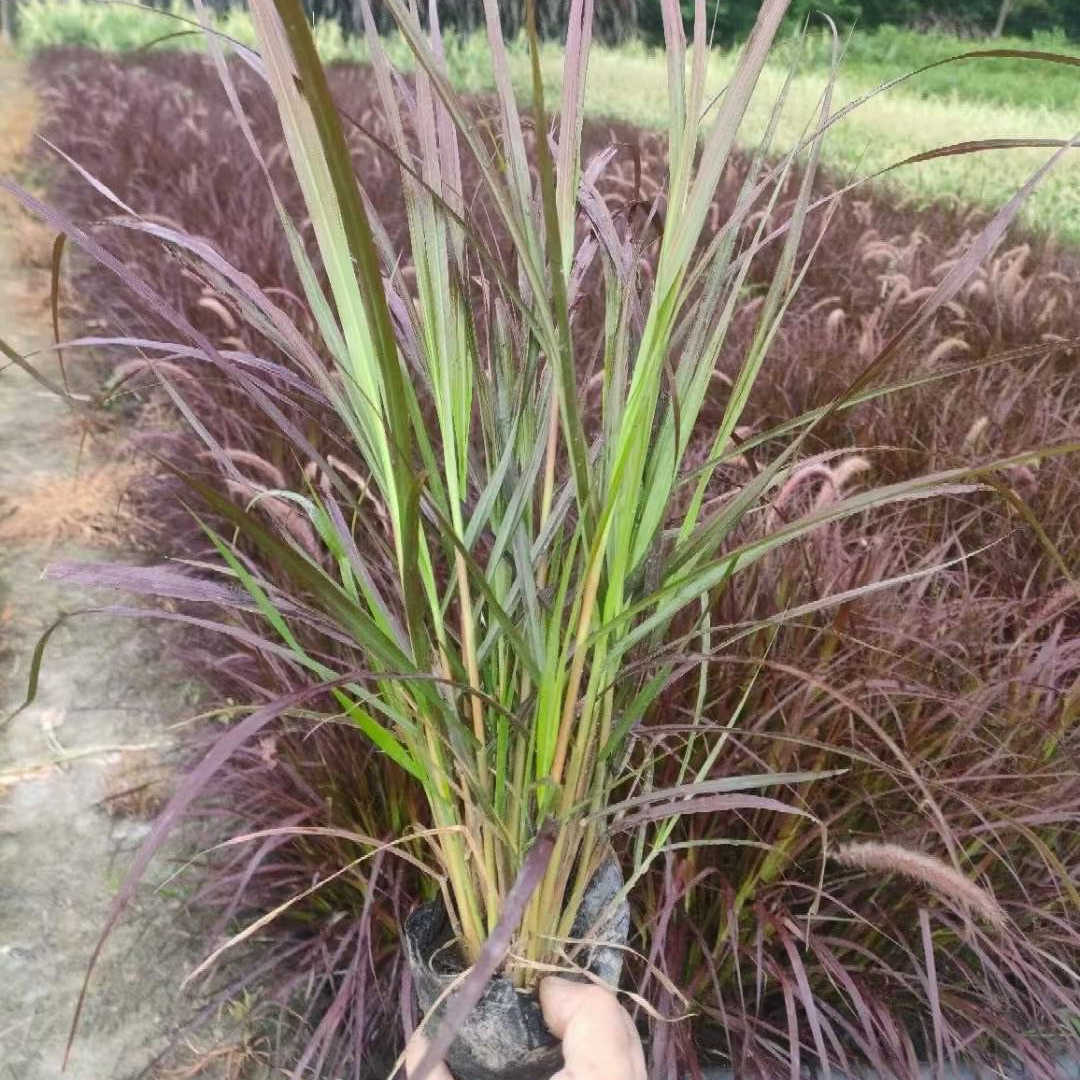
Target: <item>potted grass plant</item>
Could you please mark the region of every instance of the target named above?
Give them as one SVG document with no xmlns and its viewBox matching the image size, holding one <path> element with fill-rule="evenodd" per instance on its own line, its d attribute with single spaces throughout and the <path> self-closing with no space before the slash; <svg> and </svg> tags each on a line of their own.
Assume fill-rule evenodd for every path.
<svg viewBox="0 0 1080 1080">
<path fill-rule="evenodd" d="M 399 0 L 388 2 L 417 63 L 412 93 L 400 91 L 364 1 L 367 44 L 394 142 L 384 148 L 400 171 L 409 236 L 403 259 L 372 219 L 301 6 L 294 0 L 254 0 L 252 10 L 262 58 L 328 282 L 325 295 L 308 271 L 310 304 L 336 371 L 312 370 L 363 453 L 368 549 L 380 552 L 383 588 L 339 557 L 340 578 L 320 583 L 346 607 L 373 670 L 370 680 L 334 689 L 344 712 L 421 785 L 427 798 L 445 893 L 406 934 L 422 1006 L 430 1009 L 455 980 L 456 968 L 434 972 L 430 950 L 451 940 L 474 980 L 438 1048 L 463 1077 L 550 1075 L 554 1058 L 527 992 L 552 965 L 596 964 L 573 946 L 626 927 L 625 899 L 635 880 L 664 849 L 680 814 L 770 805 L 780 812 L 804 812 L 750 791 L 810 781 L 811 775 L 711 777 L 716 732 L 689 733 L 674 788 L 653 790 L 639 781 L 650 769 L 630 737 L 665 689 L 749 629 L 712 627 L 709 603 L 732 579 L 772 549 L 873 505 L 931 495 L 961 477 L 934 477 L 844 499 L 779 528 L 748 530 L 747 520 L 790 475 L 812 417 L 744 485 L 726 491 L 716 478 L 733 455 L 742 410 L 830 211 L 828 204 L 810 219 L 820 142 L 832 118 L 830 79 L 804 144 L 772 161 L 769 126 L 732 217 L 709 234 L 709 209 L 788 5 L 766 2 L 721 100 L 706 100 L 706 16 L 700 3 L 689 48 L 677 3 L 664 4 L 669 80 L 669 176 L 637 232 L 617 217 L 599 192 L 606 156 L 583 161 L 581 137 L 593 10 L 588 0 L 571 4 L 559 103 L 549 112 L 532 5 L 526 4 L 531 109 L 524 115 L 514 90 L 496 3 L 485 5 L 496 96 L 483 121 L 455 91 L 445 70 L 435 4 L 427 30 Z M 698 419 L 742 291 L 763 251 L 777 259 L 749 348 L 703 454 Z M 293 493 L 328 551 L 346 553 L 353 541 L 329 495 Z M 575 331 L 575 316 L 592 288 L 602 291 L 604 339 L 586 343 Z M 611 829 L 637 832 L 634 866 L 612 876 Z M 972 254 L 910 322 L 912 334 L 974 267 Z M 481 991 L 502 1019 L 466 1023 Z M 465 154 L 478 166 L 482 191 L 461 190 Z M 599 406 L 586 417 L 585 386 L 594 387 Z M 241 565 L 221 541 L 219 550 L 243 582 Z M 789 188 L 796 192 L 785 214 L 773 213 Z M 285 613 L 266 611 L 287 632 Z M 603 972 L 618 982 L 617 959 Z"/>
<path fill-rule="evenodd" d="M 400 849 L 429 872 L 434 901 L 407 937 L 423 1008 L 446 1006 L 431 1057 L 446 1056 L 464 1080 L 499 1071 L 463 1026 L 479 1002 L 518 1014 L 518 1041 L 498 1050 L 521 1074 L 550 1072 L 553 1052 L 530 997 L 541 975 L 557 968 L 616 981 L 633 885 L 668 848 L 680 816 L 752 809 L 810 816 L 781 793 L 816 779 L 812 772 L 715 776 L 714 765 L 735 718 L 716 720 L 705 709 L 710 665 L 735 640 L 894 583 L 885 580 L 744 625 L 716 625 L 713 604 L 733 580 L 775 549 L 878 506 L 965 489 L 980 469 L 960 469 L 842 496 L 787 521 L 767 508 L 805 459 L 806 436 L 831 412 L 868 397 L 900 345 L 923 331 L 997 241 L 1056 156 L 1003 208 L 851 386 L 829 406 L 743 440 L 737 433 L 750 394 L 836 200 L 815 192 L 820 144 L 837 117 L 828 78 L 803 141 L 781 154 L 771 143 L 787 98 L 777 100 L 730 217 L 715 223 L 709 213 L 789 5 L 767 0 L 722 96 L 708 99 L 705 4 L 698 2 L 689 43 L 678 2 L 663 4 L 668 70 L 668 173 L 657 197 L 614 205 L 603 185 L 612 150 L 585 158 L 581 139 L 593 14 L 591 0 L 571 3 L 561 86 L 546 86 L 531 3 L 526 5 L 529 87 L 518 100 L 495 0 L 485 4 L 495 94 L 479 107 L 456 92 L 447 73 L 435 4 L 425 25 L 399 0 L 386 0 L 416 61 L 408 83 L 390 66 L 366 0 L 361 1 L 372 68 L 392 137 L 376 147 L 398 172 L 405 207 L 404 230 L 395 237 L 374 214 L 349 139 L 365 125 L 336 108 L 300 0 L 250 0 L 258 53 L 230 44 L 264 78 L 277 106 L 287 158 L 303 198 L 303 223 L 277 201 L 315 333 L 305 333 L 275 299 L 204 242 L 134 216 L 127 223 L 165 242 L 230 302 L 285 364 L 258 368 L 219 348 L 76 225 L 50 215 L 69 238 L 156 306 L 199 359 L 253 400 L 309 470 L 296 488 L 265 487 L 239 502 L 192 475 L 224 581 L 198 597 L 253 613 L 281 656 L 308 675 L 310 687 L 238 721 L 179 790 L 134 866 L 137 878 L 172 823 L 227 755 L 277 717 L 324 699 L 424 793 L 425 828 L 401 837 Z M 638 731 L 677 680 L 698 680 L 701 690 L 668 787 L 653 784 L 657 763 Z M 701 416 L 738 307 L 763 259 L 771 269 L 719 417 L 704 428 Z M 280 404 L 285 396 L 331 409 L 362 467 L 345 469 L 323 454 Z M 161 368 L 160 382 L 228 478 L 236 465 L 185 405 L 183 386 Z M 346 671 L 306 644 L 311 630 L 348 643 L 360 662 Z M 246 123 L 219 37 L 207 41 L 241 125 Z M 578 313 L 590 303 L 602 311 L 600 340 L 578 332 Z M 269 185 L 276 185 L 273 156 L 244 128 Z M 282 566 L 296 593 L 285 599 L 259 571 Z M 148 573 L 145 590 L 183 595 L 174 579 Z M 982 466 L 986 471 L 1073 448 L 1062 445 Z M 753 467 L 732 480 L 731 464 L 753 451 Z M 480 189 L 463 191 L 464 160 Z M 612 836 L 630 836 L 616 862 Z"/>
<path fill-rule="evenodd" d="M 553 963 L 575 960 L 572 942 L 603 936 L 637 875 L 664 847 L 674 819 L 682 813 L 762 804 L 750 789 L 809 780 L 809 775 L 706 778 L 710 761 L 689 737 L 677 789 L 638 790 L 632 779 L 648 766 L 629 752 L 630 735 L 682 665 L 678 650 L 666 646 L 675 620 L 690 609 L 690 639 L 711 648 L 708 597 L 765 551 L 814 527 L 812 519 L 765 539 L 733 543 L 738 526 L 792 460 L 795 443 L 742 490 L 717 499 L 711 482 L 732 441 L 748 392 L 793 290 L 819 144 L 811 139 L 776 271 L 733 396 L 701 466 L 686 476 L 685 457 L 734 309 L 770 220 L 762 214 L 747 251 L 743 226 L 762 194 L 776 200 L 795 166 L 796 155 L 748 180 L 738 215 L 704 245 L 709 206 L 787 5 L 766 4 L 730 86 L 706 120 L 704 20 L 688 55 L 677 5 L 666 7 L 671 86 L 670 167 L 665 207 L 647 211 L 660 236 L 653 279 L 644 282 L 643 238 L 618 223 L 596 188 L 605 161 L 582 161 L 581 131 L 592 18 L 591 3 L 572 4 L 558 120 L 550 125 L 531 5 L 528 9 L 532 110 L 527 120 L 518 110 L 495 3 L 487 11 L 496 95 L 487 130 L 453 88 L 443 67 L 436 11 L 427 32 L 403 5 L 390 3 L 417 62 L 413 93 L 400 94 L 366 4 L 368 46 L 394 142 L 385 148 L 399 169 L 407 213 L 409 276 L 371 217 L 299 3 L 252 5 L 260 51 L 326 275 L 327 294 L 308 270 L 309 301 L 337 370 L 310 370 L 353 436 L 365 462 L 366 549 L 379 554 L 383 586 L 339 557 L 339 578 L 319 581 L 372 662 L 372 678 L 333 689 L 345 714 L 423 787 L 446 893 L 427 919 L 446 913 L 445 931 L 412 927 L 410 952 L 425 1008 L 439 996 L 425 947 L 453 940 L 462 966 L 475 968 L 496 934 L 507 1012 Z M 549 1075 L 554 1061 L 527 998 L 518 1041 L 501 1047 L 503 1074 Z M 328 551 L 344 553 L 354 544 L 333 494 L 288 493 L 301 506 Z M 586 354 L 573 326 L 586 289 L 603 285 L 605 340 Z M 639 862 L 626 881 L 599 873 L 612 862 L 609 835 L 615 826 L 640 831 Z M 288 620 L 257 588 L 222 538 L 215 539 L 223 558 L 288 639 Z M 473 1042 L 449 1061 L 465 1075 L 498 1076 L 501 1066 Z M 600 386 L 596 429 L 587 433 L 581 385 L 586 377 Z M 483 192 L 461 191 L 462 155 L 478 164 Z M 599 880 L 607 902 L 588 926 L 581 917 Z M 218 507 L 243 532 L 247 518 Z M 508 905 L 515 925 L 504 941 Z M 529 899 L 518 901 L 525 872 Z"/>
</svg>

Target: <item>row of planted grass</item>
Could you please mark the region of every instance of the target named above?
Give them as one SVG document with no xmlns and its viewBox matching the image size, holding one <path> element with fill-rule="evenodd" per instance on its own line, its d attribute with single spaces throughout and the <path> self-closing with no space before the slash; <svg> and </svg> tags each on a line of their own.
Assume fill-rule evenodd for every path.
<svg viewBox="0 0 1080 1080">
<path fill-rule="evenodd" d="M 928 96 L 908 91 L 907 83 L 874 97 L 838 122 L 823 151 L 823 162 L 837 173 L 854 178 L 876 174 L 903 160 L 935 148 L 964 141 L 1005 138 L 1067 140 L 1074 134 L 1075 112 L 1068 107 L 1053 109 L 958 97 Z M 944 198 L 990 210 L 1003 204 L 1047 155 L 1047 149 L 1009 148 L 987 153 L 912 164 L 885 178 L 895 186 L 895 199 L 910 199 L 917 209 Z M 663 67 L 656 56 L 599 52 L 594 60 L 588 105 L 593 115 L 606 116 L 644 127 L 664 127 Z M 1076 194 L 1080 163 L 1067 159 L 1026 211 L 1023 220 L 1031 227 L 1070 241 L 1080 240 L 1080 202 Z M 822 68 L 813 64 L 790 84 L 790 105 L 779 123 L 778 147 L 795 146 L 812 125 L 814 104 Z M 787 78 L 787 69 L 777 63 L 765 69 L 742 136 L 745 145 L 752 147 L 768 123 L 772 106 Z M 878 70 L 857 67 L 853 78 L 841 67 L 836 87 L 837 103 L 858 99 L 888 78 L 897 78 L 913 69 L 894 64 Z M 719 94 L 732 74 L 735 57 L 723 53 L 712 69 L 711 92 Z M 544 72 L 553 88 L 560 83 L 560 59 L 556 49 L 546 51 Z M 994 60 L 981 59 L 950 66 L 950 70 L 985 65 L 985 78 L 994 78 Z M 958 42 L 953 54 L 967 50 L 972 44 Z"/>
<path fill-rule="evenodd" d="M 966 61 L 927 71 L 863 105 L 838 123 L 824 149 L 824 165 L 852 177 L 874 174 L 901 160 L 945 144 L 985 139 L 1068 140 L 1076 132 L 1077 67 L 1007 57 Z M 27 51 L 77 44 L 109 50 L 139 49 L 162 38 L 161 46 L 198 47 L 198 33 L 176 36 L 179 24 L 168 15 L 87 0 L 32 0 L 23 7 L 22 44 Z M 911 198 L 918 207 L 945 197 L 991 209 L 1002 205 L 1047 155 L 1046 148 L 995 149 L 992 157 L 967 155 L 908 166 L 892 177 L 901 198 Z M 619 49 L 594 48 L 585 107 L 592 116 L 660 130 L 666 126 L 666 70 L 662 51 L 633 44 Z M 886 30 L 854 37 L 847 47 L 851 59 L 841 67 L 836 86 L 837 104 L 860 97 L 880 84 L 976 47 L 981 43 L 937 34 Z M 1080 164 L 1070 159 L 1061 164 L 1022 217 L 1030 227 L 1069 241 L 1080 241 Z M 778 131 L 777 148 L 788 148 L 804 136 L 833 47 L 828 33 L 812 34 Z M 472 91 L 491 90 L 487 46 L 482 34 L 447 38 L 447 67 L 457 87 Z M 786 75 L 792 50 L 781 49 L 766 67 L 739 140 L 747 147 L 756 146 Z M 345 37 L 336 23 L 316 23 L 315 38 L 324 61 L 365 60 L 368 52 L 362 40 Z M 1077 49 L 1056 38 L 1024 39 L 1004 38 L 991 43 L 999 50 L 1034 50 L 1078 57 Z M 738 53 L 715 50 L 710 67 L 709 94 L 719 93 L 731 77 Z M 542 51 L 542 70 L 549 92 L 557 93 L 562 81 L 563 55 L 560 46 L 551 42 Z M 219 20 L 222 31 L 250 45 L 255 34 L 245 10 L 235 7 Z M 510 75 L 519 93 L 528 90 L 531 74 L 523 40 L 509 48 Z M 411 54 L 403 41 L 393 39 L 386 44 L 396 63 L 411 66 Z M 194 12 L 180 5 L 172 13 L 191 19 Z"/>
<path fill-rule="evenodd" d="M 782 625 L 764 625 L 666 691 L 637 737 L 657 788 L 674 782 L 697 717 L 729 725 L 708 774 L 850 770 L 798 795 L 840 841 L 881 839 L 961 859 L 991 888 L 1011 921 L 1006 934 L 971 925 L 936 891 L 851 868 L 831 869 L 814 915 L 808 919 L 821 873 L 819 835 L 812 823 L 759 810 L 688 819 L 637 887 L 635 939 L 652 965 L 633 965 L 643 996 L 666 1017 L 684 1009 L 654 972 L 665 972 L 700 1010 L 697 1025 L 657 1025 L 653 1064 L 658 1076 L 674 1063 L 722 1058 L 767 1075 L 821 1055 L 840 1065 L 864 1059 L 902 1076 L 916 1058 L 960 1049 L 992 1061 L 1017 1053 L 1038 1071 L 1077 1008 L 1075 924 L 1077 597 L 1066 569 L 1080 558 L 1077 481 L 1067 462 L 1051 459 L 1001 473 L 1012 503 L 984 491 L 897 506 L 830 527 L 740 576 L 716 606 L 715 626 L 739 627 L 832 592 L 862 588 L 994 544 L 941 574 Z M 868 477 L 887 482 L 1051 442 L 1076 428 L 1080 406 L 1073 353 L 1040 350 L 987 364 L 1003 351 L 1076 337 L 1074 267 L 1038 243 L 1001 252 L 897 359 L 886 376 L 938 380 L 837 414 L 815 432 L 811 457 L 745 529 L 749 537 L 852 494 Z M 109 62 L 96 55 L 50 54 L 37 61 L 51 116 L 50 137 L 144 216 L 208 237 L 305 325 L 300 283 L 211 70 L 192 56 Z M 776 339 L 737 436 L 745 444 L 709 490 L 716 499 L 750 479 L 774 443 L 752 443 L 777 423 L 828 402 L 868 361 L 962 253 L 974 220 L 950 208 L 919 215 L 872 198 L 850 200 L 838 213 Z M 240 974 L 230 989 L 275 986 L 283 1004 L 303 989 L 313 1035 L 310 1058 L 344 1072 L 382 1042 L 398 1010 L 396 927 L 420 883 L 390 859 L 369 874 L 341 877 L 271 927 L 265 963 Z M 257 830 L 298 823 L 391 837 L 423 815 L 416 792 L 348 728 L 289 723 L 232 763 L 218 802 Z M 174 426 L 145 422 L 140 437 L 175 462 L 203 461 L 200 478 L 243 503 L 261 492 L 261 512 L 322 559 L 308 521 L 272 491 L 317 488 L 321 474 L 228 383 L 180 351 L 163 361 L 125 346 L 115 352 L 121 401 L 154 371 L 165 374 L 225 453 L 214 458 Z M 359 854 L 343 837 L 276 837 L 235 853 L 204 889 L 229 919 L 263 914 Z M 164 297 L 221 346 L 270 361 L 281 358 L 220 288 L 128 228 L 99 234 Z M 222 655 L 202 640 L 207 669 L 240 701 L 268 700 L 304 684 L 304 674 L 256 637 Z M 655 193 L 665 169 L 662 141 L 625 127 L 588 126 L 587 147 L 634 146 L 604 175 L 604 191 L 615 212 Z M 74 289 L 96 331 L 155 340 L 166 328 L 105 276 L 82 266 Z M 702 416 L 706 426 L 719 419 L 774 267 L 767 259 L 747 282 Z M 325 458 L 358 478 L 363 469 L 338 422 L 317 400 L 293 400 L 288 370 L 272 369 L 274 392 Z M 354 157 L 391 240 L 400 243 L 406 224 L 396 169 L 358 128 L 350 136 Z M 367 131 L 384 132 L 371 76 L 353 67 L 332 73 L 337 98 Z M 79 220 L 98 220 L 111 209 L 78 175 L 56 171 L 53 197 Z M 204 561 L 215 554 L 169 499 L 157 504 L 171 551 Z M 261 141 L 274 143 L 275 118 L 250 73 L 235 72 Z M 727 169 L 711 217 L 720 224 L 733 204 L 746 159 Z M 353 654 L 337 638 L 306 628 L 305 646 L 346 666 Z M 584 297 L 574 315 L 582 342 L 599 332 L 601 314 Z M 251 562 L 272 590 L 296 591 L 285 566 Z M 236 615 L 250 634 L 266 633 L 259 618 Z M 697 635 L 685 647 L 690 660 L 703 644 Z"/>
</svg>

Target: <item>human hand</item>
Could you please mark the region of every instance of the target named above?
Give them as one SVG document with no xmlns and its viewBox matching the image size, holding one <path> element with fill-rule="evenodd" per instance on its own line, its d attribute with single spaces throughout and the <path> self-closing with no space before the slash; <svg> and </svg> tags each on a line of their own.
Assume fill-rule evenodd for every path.
<svg viewBox="0 0 1080 1080">
<path fill-rule="evenodd" d="M 612 991 L 596 984 L 578 982 L 555 976 L 548 976 L 538 985 L 541 1008 L 547 1026 L 562 1043 L 564 1066 L 551 1080 L 646 1080 L 644 1055 L 639 1035 L 629 1014 Z"/>
<path fill-rule="evenodd" d="M 631 1018 L 614 993 L 602 986 L 577 982 L 556 976 L 549 976 L 541 981 L 539 988 L 540 1005 L 547 1026 L 562 1043 L 564 1066 L 551 1080 L 646 1080 L 644 1056 L 639 1036 Z M 419 1030 L 410 1040 L 405 1053 L 406 1076 L 413 1076 L 428 1046 L 427 1040 Z M 441 1064 L 429 1071 L 426 1080 L 454 1080 L 445 1064 Z"/>
<path fill-rule="evenodd" d="M 409 1080 L 418 1075 L 419 1066 L 426 1053 L 430 1042 L 423 1033 L 422 1027 L 418 1027 L 409 1040 L 405 1050 L 405 1078 Z M 425 1080 L 454 1080 L 444 1063 L 440 1061 L 437 1065 L 427 1071 Z"/>
</svg>

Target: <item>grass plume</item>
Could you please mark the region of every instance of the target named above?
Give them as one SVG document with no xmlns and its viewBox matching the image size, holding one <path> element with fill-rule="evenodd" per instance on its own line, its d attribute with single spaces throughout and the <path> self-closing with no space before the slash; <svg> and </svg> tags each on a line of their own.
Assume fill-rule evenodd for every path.
<svg viewBox="0 0 1080 1080">
<path fill-rule="evenodd" d="M 839 845 L 830 851 L 830 858 L 840 865 L 868 872 L 875 871 L 881 874 L 898 874 L 916 883 L 922 884 L 945 900 L 978 916 L 994 929 L 1003 930 L 1007 924 L 1005 914 L 993 896 L 954 867 L 938 857 L 904 847 L 898 844 L 866 841 Z"/>
</svg>

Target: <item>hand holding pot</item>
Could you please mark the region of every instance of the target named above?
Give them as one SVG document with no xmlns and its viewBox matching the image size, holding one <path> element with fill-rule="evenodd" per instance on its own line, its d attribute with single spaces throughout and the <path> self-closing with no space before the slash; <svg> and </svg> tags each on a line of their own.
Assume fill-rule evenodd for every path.
<svg viewBox="0 0 1080 1080">
<path fill-rule="evenodd" d="M 631 1018 L 614 993 L 602 986 L 550 976 L 540 981 L 539 996 L 544 1019 L 551 1032 L 561 1040 L 565 1066 L 551 1080 L 646 1080 L 644 1056 L 639 1036 Z"/>
<path fill-rule="evenodd" d="M 545 1022 L 553 1034 L 561 1040 L 564 1066 L 551 1080 L 646 1080 L 644 1056 L 639 1036 L 631 1018 L 611 991 L 601 986 L 551 976 L 542 980 L 539 987 L 539 999 Z M 419 1030 L 409 1042 L 405 1057 L 406 1074 L 411 1077 L 421 1061 L 429 1043 Z M 446 1066 L 441 1064 L 429 1072 L 426 1080 L 454 1080 Z"/>
</svg>

